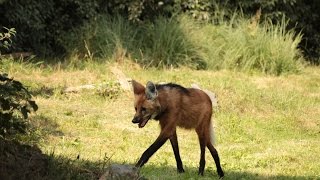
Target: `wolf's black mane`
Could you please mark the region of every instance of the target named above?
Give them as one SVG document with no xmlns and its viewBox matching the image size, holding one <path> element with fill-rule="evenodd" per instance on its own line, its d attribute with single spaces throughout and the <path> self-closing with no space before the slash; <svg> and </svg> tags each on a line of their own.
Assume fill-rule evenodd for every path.
<svg viewBox="0 0 320 180">
<path fill-rule="evenodd" d="M 173 88 L 178 90 L 184 93 L 188 94 L 189 92 L 190 91 L 186 88 L 180 85 L 172 83 L 168 83 L 166 84 L 157 84 L 156 87 L 159 91 L 160 90 L 164 88 L 168 88 L 172 89 Z"/>
</svg>

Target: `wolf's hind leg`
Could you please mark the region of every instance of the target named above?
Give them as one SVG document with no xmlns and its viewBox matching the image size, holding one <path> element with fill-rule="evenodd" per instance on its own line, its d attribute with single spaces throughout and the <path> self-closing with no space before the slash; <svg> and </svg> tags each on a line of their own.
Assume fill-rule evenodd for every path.
<svg viewBox="0 0 320 180">
<path fill-rule="evenodd" d="M 183 173 L 184 171 L 183 166 L 180 155 L 179 150 L 177 137 L 176 130 L 173 135 L 170 138 L 170 140 L 173 150 L 177 165 L 177 170 L 179 173 Z"/>
<path fill-rule="evenodd" d="M 210 141 L 207 144 L 207 146 L 215 162 L 217 170 L 217 172 L 221 179 L 224 175 L 224 173 L 221 167 L 220 163 L 220 159 L 217 151 L 214 147 Z"/>
</svg>

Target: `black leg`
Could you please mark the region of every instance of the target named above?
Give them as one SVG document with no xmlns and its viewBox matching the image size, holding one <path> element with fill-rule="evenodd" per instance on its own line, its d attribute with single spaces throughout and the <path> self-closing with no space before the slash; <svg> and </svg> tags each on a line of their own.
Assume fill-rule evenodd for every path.
<svg viewBox="0 0 320 180">
<path fill-rule="evenodd" d="M 200 148 L 201 152 L 200 157 L 199 170 L 198 174 L 203 176 L 204 174 L 205 162 L 206 164 L 205 157 L 205 139 L 200 137 L 199 135 Z"/>
<path fill-rule="evenodd" d="M 135 166 L 138 167 L 142 167 L 156 151 L 165 143 L 168 138 L 167 137 L 163 137 L 160 135 L 156 140 L 142 155 L 140 159 Z"/>
<path fill-rule="evenodd" d="M 211 143 L 210 141 L 207 145 L 208 148 L 215 162 L 217 170 L 217 172 L 221 179 L 224 175 L 224 173 L 221 167 L 220 163 L 220 159 L 218 155 L 218 153 L 214 147 Z"/>
<path fill-rule="evenodd" d="M 204 133 L 202 129 L 203 128 L 197 128 L 196 130 L 198 137 L 199 140 L 201 153 L 200 156 L 199 169 L 198 174 L 200 175 L 204 175 L 204 170 L 206 161 L 205 160 L 205 152 L 206 142 L 206 138 Z"/>
<path fill-rule="evenodd" d="M 176 132 L 174 132 L 174 135 L 170 137 L 170 140 L 173 150 L 177 165 L 177 170 L 179 173 L 183 173 L 184 171 L 183 166 L 180 155 L 179 150 L 177 136 Z"/>
</svg>

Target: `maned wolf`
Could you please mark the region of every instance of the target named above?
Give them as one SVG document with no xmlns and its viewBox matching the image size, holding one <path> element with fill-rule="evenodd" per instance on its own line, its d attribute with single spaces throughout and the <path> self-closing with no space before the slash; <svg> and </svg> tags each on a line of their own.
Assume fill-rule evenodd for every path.
<svg viewBox="0 0 320 180">
<path fill-rule="evenodd" d="M 155 84 L 151 82 L 147 83 L 146 87 L 132 79 L 133 90 L 135 99 L 134 104 L 136 113 L 132 121 L 134 123 L 138 123 L 139 128 L 144 127 L 150 119 L 158 120 L 161 128 L 160 134 L 156 140 L 142 155 L 139 161 L 137 162 L 136 167 L 142 167 L 155 152 L 169 139 L 171 143 L 177 164 L 177 169 L 179 173 L 184 172 L 182 162 L 180 156 L 177 138 L 176 129 L 177 126 L 189 129 L 195 129 L 198 135 L 201 150 L 200 163 L 198 174 L 203 175 L 205 164 L 205 147 L 208 148 L 215 162 L 218 174 L 220 178 L 224 176 L 224 173 L 221 167 L 219 157 L 217 152 L 213 145 L 212 139 L 213 131 L 211 120 L 212 112 L 212 103 L 208 95 L 202 90 L 195 88 L 185 88 L 179 85 L 170 83 L 168 84 Z"/>
</svg>

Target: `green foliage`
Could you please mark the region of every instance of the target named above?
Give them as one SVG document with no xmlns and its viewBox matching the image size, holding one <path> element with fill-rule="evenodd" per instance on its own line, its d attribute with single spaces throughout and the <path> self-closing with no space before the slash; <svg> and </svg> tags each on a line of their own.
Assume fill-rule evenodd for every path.
<svg viewBox="0 0 320 180">
<path fill-rule="evenodd" d="M 228 10 L 233 10 L 237 8 L 242 10 L 244 14 L 249 15 L 254 14 L 260 7 L 262 10 L 262 14 L 263 18 L 271 18 L 274 24 L 281 22 L 282 17 L 285 15 L 289 20 L 287 28 L 292 29 L 294 28 L 297 32 L 301 32 L 304 36 L 299 45 L 299 48 L 301 48 L 303 53 L 307 58 L 308 61 L 315 64 L 320 64 L 320 37 L 319 33 L 320 21 L 319 22 L 320 14 L 320 4 L 318 0 L 312 0 L 308 1 L 300 0 L 277 0 L 263 1 L 241 0 L 228 0 L 230 1 L 219 0 L 218 2 L 224 5 L 224 8 Z M 232 14 L 226 14 L 228 17 L 232 16 Z"/>
<path fill-rule="evenodd" d="M 189 24 L 185 21 L 183 22 L 176 18 L 168 19 L 163 18 L 159 18 L 152 24 L 148 24 L 139 35 L 141 36 L 141 48 L 144 56 L 140 58 L 143 64 L 148 64 L 158 67 L 168 67 L 172 66 L 175 67 L 183 65 L 191 67 L 197 69 L 206 69 L 206 63 L 198 53 L 197 48 L 193 44 L 188 37 L 192 31 L 188 26 Z"/>
<path fill-rule="evenodd" d="M 70 30 L 77 27 L 87 21 L 95 17 L 97 13 L 96 8 L 98 6 L 96 1 L 84 0 L 85 1 L 75 0 L 48 0 L 44 1 L 40 0 L 27 1 L 23 0 L 10 0 L 3 3 L 0 8 L 0 24 L 4 24 L 15 28 L 19 32 L 13 45 L 15 50 L 22 51 L 32 51 L 39 55 L 51 55 L 64 54 L 65 50 L 61 45 L 61 35 L 64 34 Z"/>
<path fill-rule="evenodd" d="M 132 59 L 145 67 L 171 67 L 186 66 L 196 69 L 210 69 L 214 70 L 223 69 L 231 69 L 245 71 L 259 71 L 268 74 L 281 75 L 279 74 L 297 72 L 302 68 L 302 56 L 298 46 L 302 38 L 301 34 L 297 34 L 292 30 L 286 30 L 287 24 L 287 20 L 283 19 L 280 23 L 275 25 L 268 21 L 259 22 L 259 18 L 254 17 L 251 21 L 234 12 L 233 20 L 227 21 L 222 17 L 217 15 L 213 18 L 220 23 L 216 24 L 206 23 L 200 23 L 189 18 L 189 16 L 181 16 L 169 18 L 159 18 L 153 22 L 146 22 L 138 25 L 127 20 L 120 16 L 113 17 L 107 16 L 100 17 L 95 24 L 85 25 L 81 32 L 75 31 L 74 34 L 83 33 L 82 39 L 73 39 L 69 35 L 68 45 L 68 49 L 72 49 L 79 54 L 91 55 L 95 58 L 112 59 L 121 62 L 126 58 Z"/>
<path fill-rule="evenodd" d="M 303 50 L 304 54 L 311 63 L 320 65 L 320 20 L 319 22 L 320 14 L 320 5 L 319 1 L 315 0 L 306 1 L 300 0 L 296 0 L 296 3 L 289 8 L 284 9 L 285 13 L 290 19 L 290 27 L 296 27 L 294 28 L 303 33 L 304 37 L 299 45 L 299 47 Z M 281 7 L 283 6 L 278 6 Z"/>
<path fill-rule="evenodd" d="M 108 13 L 113 15 L 117 14 L 121 14 L 124 17 L 132 21 L 136 22 L 146 20 L 154 20 L 160 15 L 167 15 L 172 13 L 177 10 L 171 6 L 175 4 L 175 2 L 171 0 L 164 0 L 166 1 L 158 0 L 147 0 L 149 1 L 141 0 L 112 0 L 108 2 L 107 7 L 109 11 L 108 12 Z"/>
<path fill-rule="evenodd" d="M 32 110 L 36 111 L 38 108 L 37 104 L 31 98 L 31 96 L 27 89 L 18 81 L 8 78 L 6 74 L 0 74 L 0 135 L 4 135 L 10 133 L 12 130 L 15 131 L 23 132 L 25 127 L 25 122 L 21 119 L 27 119 L 29 114 Z"/>
<path fill-rule="evenodd" d="M 65 36 L 69 39 L 65 41 L 65 47 L 72 50 L 71 54 L 74 52 L 87 55 L 90 54 L 97 58 L 109 59 L 112 58 L 119 62 L 123 61 L 124 58 L 130 58 L 141 64 L 145 67 L 169 67 L 188 66 L 195 69 L 206 69 L 206 64 L 197 51 L 197 47 L 194 46 L 188 37 L 192 31 L 188 28 L 189 24 L 181 22 L 176 18 L 166 19 L 168 18 L 159 18 L 153 22 L 147 22 L 143 24 L 136 24 L 131 22 L 120 16 L 111 17 L 109 16 L 103 16 L 97 19 L 96 24 L 89 24 L 82 27 L 80 32 L 76 30 L 71 34 L 82 33 L 82 38 L 74 39 L 73 36 Z"/>
<path fill-rule="evenodd" d="M 7 49 L 11 46 L 12 40 L 12 36 L 15 36 L 16 32 L 14 28 L 9 28 L 3 27 L 5 30 L 5 32 L 0 32 L 0 56 L 1 54 L 1 49 L 3 48 Z"/>
<path fill-rule="evenodd" d="M 233 12 L 240 9 L 245 15 L 250 16 L 256 12 L 260 7 L 262 10 L 262 14 L 263 18 L 270 18 L 275 25 L 283 20 L 281 20 L 284 15 L 290 19 L 286 27 L 290 29 L 294 28 L 296 30 L 303 33 L 305 38 L 304 37 L 298 46 L 303 49 L 303 53 L 307 56 L 309 61 L 318 64 L 320 63 L 320 46 L 319 48 L 320 40 L 319 30 L 320 5 L 318 0 L 305 1 L 301 0 L 275 0 L 263 1 L 241 0 L 217 0 L 213 1 L 209 0 L 204 0 L 200 1 L 194 0 L 154 0 L 150 1 L 138 0 L 131 1 L 127 0 L 115 0 L 108 4 L 111 13 L 119 13 L 124 16 L 133 21 L 150 20 L 155 20 L 160 14 L 169 17 L 174 14 L 189 14 L 194 18 L 200 20 L 217 22 L 216 15 L 222 12 L 220 8 L 223 8 L 223 18 L 226 20 L 232 20 Z"/>
<path fill-rule="evenodd" d="M 302 38 L 301 34 L 296 34 L 293 30 L 289 31 L 286 30 L 287 21 L 285 19 L 280 23 L 274 26 L 270 21 L 266 21 L 260 24 L 257 22 L 251 22 L 239 16 L 235 15 L 232 21 L 223 23 L 219 25 L 205 25 L 201 28 L 196 29 L 196 35 L 192 37 L 194 44 L 198 45 L 202 48 L 203 56 L 206 60 L 210 69 L 232 69 L 246 71 L 256 70 L 268 74 L 280 75 L 281 74 L 291 72 L 298 72 L 302 67 L 302 55 L 298 48 L 298 44 L 300 43 Z"/>
<path fill-rule="evenodd" d="M 99 16 L 106 16 L 106 14 L 112 17 L 118 16 L 136 23 L 136 29 L 149 31 L 151 27 L 147 28 L 146 26 L 152 21 L 154 27 L 158 26 L 160 22 L 167 18 L 167 24 L 173 25 L 171 18 L 177 15 L 187 14 L 194 18 L 203 22 L 224 23 L 224 21 L 232 21 L 234 10 L 240 10 L 247 16 L 252 16 L 260 7 L 262 10 L 262 19 L 267 18 L 271 18 L 274 25 L 280 22 L 284 14 L 290 19 L 287 28 L 294 29 L 299 32 L 301 31 L 304 36 L 299 45 L 305 55 L 314 63 L 319 63 L 320 45 L 319 27 L 319 12 L 320 7 L 317 0 L 306 1 L 298 0 L 278 0 L 262 1 L 240 0 L 218 0 L 214 1 L 206 0 L 201 1 L 189 0 L 152 0 L 148 1 L 142 0 L 113 0 L 109 1 L 99 0 L 86 0 L 82 1 L 78 0 L 48 0 L 44 1 L 38 0 L 31 1 L 19 0 L 7 0 L 1 1 L 0 12 L 0 24 L 4 24 L 8 27 L 15 27 L 19 33 L 13 45 L 13 51 L 32 51 L 38 55 L 50 55 L 54 57 L 58 55 L 68 55 L 76 49 L 80 51 L 87 51 L 83 55 L 91 57 L 95 52 L 99 54 L 101 51 L 113 51 L 114 48 L 106 50 L 100 50 L 103 46 L 99 47 L 100 51 L 95 49 L 95 45 L 84 40 L 93 39 L 97 32 L 87 30 L 93 24 L 102 23 Z M 117 42 L 105 47 L 114 46 L 120 47 L 129 50 L 129 47 L 125 47 L 117 40 Z M 137 36 L 129 30 L 124 36 Z M 112 20 L 106 24 L 112 28 L 116 25 L 109 25 Z M 159 64 L 166 64 L 167 58 Z M 199 60 L 192 60 L 189 62 L 200 61 L 198 57 L 194 57 Z M 87 42 L 87 48 L 82 45 Z M 163 26 L 161 32 L 166 31 Z M 139 53 L 132 56 L 138 57 Z M 216 19 L 218 13 L 220 19 Z M 167 50 L 166 54 L 171 54 Z M 144 33 L 148 35 L 148 32 L 141 32 Z"/>
</svg>

